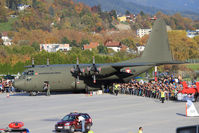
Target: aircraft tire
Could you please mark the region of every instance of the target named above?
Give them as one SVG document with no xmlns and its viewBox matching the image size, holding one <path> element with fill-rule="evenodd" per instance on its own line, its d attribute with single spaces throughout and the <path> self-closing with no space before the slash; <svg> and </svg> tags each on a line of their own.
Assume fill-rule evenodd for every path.
<svg viewBox="0 0 199 133">
<path fill-rule="evenodd" d="M 32 91 L 31 93 L 30 91 L 30 96 L 36 96 L 38 94 L 36 92 Z"/>
</svg>

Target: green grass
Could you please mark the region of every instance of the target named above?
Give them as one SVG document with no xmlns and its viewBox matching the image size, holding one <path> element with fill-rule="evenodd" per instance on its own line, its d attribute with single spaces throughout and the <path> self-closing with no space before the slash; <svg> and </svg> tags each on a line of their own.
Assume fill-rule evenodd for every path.
<svg viewBox="0 0 199 133">
<path fill-rule="evenodd" d="M 130 23 L 126 22 L 121 22 L 119 23 L 128 25 Z"/>
<path fill-rule="evenodd" d="M 11 18 L 7 21 L 9 22 L 1 23 L 0 24 L 0 31 L 11 31 L 12 29 L 12 24 L 18 19 L 16 18 Z"/>
<path fill-rule="evenodd" d="M 195 64 L 187 64 L 187 67 L 193 70 L 199 70 L 199 63 Z"/>
</svg>

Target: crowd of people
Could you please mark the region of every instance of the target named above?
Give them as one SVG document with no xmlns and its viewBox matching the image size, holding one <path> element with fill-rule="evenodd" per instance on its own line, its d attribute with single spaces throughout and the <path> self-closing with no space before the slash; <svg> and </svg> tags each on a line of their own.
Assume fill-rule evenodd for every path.
<svg viewBox="0 0 199 133">
<path fill-rule="evenodd" d="M 168 75 L 161 78 L 160 79 L 159 77 L 157 81 L 152 80 L 150 81 L 148 80 L 144 81 L 141 79 L 142 80 L 137 80 L 133 79 L 128 83 L 121 83 L 123 84 L 114 83 L 112 87 L 105 88 L 104 92 L 107 93 L 113 93 L 117 95 L 120 93 L 121 94 L 125 94 L 134 95 L 152 98 L 161 99 L 162 97 L 163 96 L 165 100 L 175 100 L 177 99 L 177 95 L 179 91 L 182 91 L 183 87 L 182 83 L 181 78 L 173 77 Z M 13 81 L 8 79 L 0 79 L 0 93 L 5 92 L 14 92 L 16 91 L 14 87 L 13 86 Z M 48 96 L 50 95 L 50 88 L 48 84 L 49 83 L 44 83 L 44 91 L 46 91 Z"/>
<path fill-rule="evenodd" d="M 1 79 L 0 82 L 0 93 L 7 92 L 15 92 L 15 88 L 13 86 L 13 81 L 11 80 L 5 79 Z"/>
<path fill-rule="evenodd" d="M 183 87 L 180 80 L 177 78 L 172 78 L 171 76 L 167 76 L 163 78 L 160 78 L 156 81 L 146 81 L 140 80 L 140 81 L 132 79 L 129 83 L 119 84 L 113 84 L 113 88 L 110 90 L 106 90 L 106 92 L 112 92 L 116 94 L 117 95 L 118 93 L 125 94 L 141 96 L 145 97 L 161 99 L 161 95 L 165 95 L 164 96 L 166 100 L 172 99 L 175 100 L 179 90 L 180 92 L 183 88 Z M 163 91 L 164 93 L 164 94 L 162 93 Z"/>
</svg>

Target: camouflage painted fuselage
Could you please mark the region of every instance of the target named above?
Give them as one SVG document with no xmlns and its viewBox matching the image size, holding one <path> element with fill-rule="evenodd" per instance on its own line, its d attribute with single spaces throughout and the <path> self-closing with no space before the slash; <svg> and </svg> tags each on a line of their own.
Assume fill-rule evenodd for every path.
<svg viewBox="0 0 199 133">
<path fill-rule="evenodd" d="M 96 67 L 102 69 L 99 73 L 94 76 L 97 76 L 93 78 L 93 72 L 86 69 L 93 64 L 83 64 L 79 65 L 80 69 L 84 69 L 85 71 L 81 73 L 78 77 L 78 83 L 77 78 L 70 70 L 74 68 L 75 64 L 70 64 L 42 66 L 36 66 L 32 68 L 27 69 L 24 73 L 19 79 L 15 81 L 15 87 L 21 90 L 30 91 L 43 91 L 43 85 L 45 81 L 49 81 L 51 91 L 56 91 L 79 90 L 86 90 L 90 89 L 95 90 L 100 89 L 104 85 L 109 85 L 113 83 L 121 83 L 130 81 L 133 77 L 137 76 L 142 73 L 155 66 L 166 64 L 177 64 L 179 63 L 173 60 L 168 41 L 168 37 L 166 29 L 166 25 L 163 20 L 159 19 L 154 24 L 152 32 L 148 41 L 145 49 L 141 57 L 119 63 L 100 64 L 96 64 Z M 96 78 L 96 84 L 92 81 Z"/>
</svg>

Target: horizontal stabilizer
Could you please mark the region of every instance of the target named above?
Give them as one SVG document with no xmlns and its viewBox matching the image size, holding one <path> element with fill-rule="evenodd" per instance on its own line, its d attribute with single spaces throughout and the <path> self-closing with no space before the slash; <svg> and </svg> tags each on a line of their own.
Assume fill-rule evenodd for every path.
<svg viewBox="0 0 199 133">
<path fill-rule="evenodd" d="M 140 62 L 138 63 L 117 63 L 110 65 L 113 67 L 117 68 L 130 67 L 143 66 L 155 66 L 155 63 L 151 63 L 143 62 L 144 63 Z"/>
<path fill-rule="evenodd" d="M 188 62 L 178 61 L 164 61 L 162 62 L 154 63 L 158 66 L 159 65 L 167 65 L 172 64 L 170 65 L 175 64 L 184 64 Z"/>
</svg>

